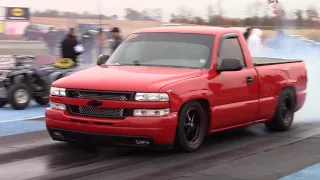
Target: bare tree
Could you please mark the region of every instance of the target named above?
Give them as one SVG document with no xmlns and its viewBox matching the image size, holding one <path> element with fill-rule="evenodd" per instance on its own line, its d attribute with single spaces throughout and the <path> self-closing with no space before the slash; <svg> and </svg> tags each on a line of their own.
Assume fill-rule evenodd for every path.
<svg viewBox="0 0 320 180">
<path fill-rule="evenodd" d="M 252 17 L 253 15 L 253 8 L 252 4 L 247 4 L 246 9 L 246 14 L 248 17 Z"/>
<path fill-rule="evenodd" d="M 179 11 L 179 16 L 182 21 L 187 23 L 188 22 L 191 20 L 192 20 L 192 9 L 190 8 L 184 7 L 186 6 L 181 6 L 178 11 Z"/>
<path fill-rule="evenodd" d="M 317 10 L 315 8 L 311 7 L 310 7 L 306 10 L 307 22 L 308 26 L 313 26 L 313 27 L 318 25 L 319 18 L 319 14 Z"/>
<path fill-rule="evenodd" d="M 256 17 L 260 17 L 262 4 L 261 4 L 259 0 L 256 0 L 255 3 L 254 1 L 252 6 L 254 10 L 254 16 Z"/>
<path fill-rule="evenodd" d="M 295 18 L 295 23 L 297 27 L 299 27 L 303 26 L 303 20 L 304 22 L 303 15 L 303 11 L 302 10 L 298 10 L 294 12 Z"/>
<path fill-rule="evenodd" d="M 206 9 L 207 13 L 207 20 L 210 21 L 215 14 L 214 13 L 214 9 L 213 5 L 208 5 Z"/>
</svg>

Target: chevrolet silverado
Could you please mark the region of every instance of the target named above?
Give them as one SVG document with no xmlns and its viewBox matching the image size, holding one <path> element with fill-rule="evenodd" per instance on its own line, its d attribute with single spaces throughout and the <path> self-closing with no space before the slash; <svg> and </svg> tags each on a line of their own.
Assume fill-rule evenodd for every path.
<svg viewBox="0 0 320 180">
<path fill-rule="evenodd" d="M 51 107 L 46 110 L 46 126 L 51 137 L 55 140 L 81 144 L 150 147 L 172 147 L 189 152 L 198 150 L 207 134 L 257 123 L 263 123 L 272 131 L 285 131 L 290 129 L 294 118 L 294 113 L 302 107 L 306 99 L 307 73 L 303 60 L 251 57 L 245 40 L 240 31 L 230 28 L 183 26 L 173 26 L 142 29 L 131 33 L 111 56 L 101 55 L 96 66 L 76 73 L 56 81 L 52 85 L 50 95 Z"/>
</svg>

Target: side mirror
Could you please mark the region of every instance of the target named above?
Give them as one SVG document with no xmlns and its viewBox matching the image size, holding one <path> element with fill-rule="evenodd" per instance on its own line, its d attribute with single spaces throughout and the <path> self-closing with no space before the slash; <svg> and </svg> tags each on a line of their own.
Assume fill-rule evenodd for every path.
<svg viewBox="0 0 320 180">
<path fill-rule="evenodd" d="M 97 60 L 97 65 L 100 66 L 104 64 L 108 61 L 109 57 L 109 55 L 103 55 L 105 54 L 101 55 L 100 55 Z"/>
<path fill-rule="evenodd" d="M 238 59 L 223 59 L 221 65 L 218 67 L 216 69 L 217 72 L 228 71 L 239 71 L 243 69 L 243 67 L 240 60 Z"/>
</svg>

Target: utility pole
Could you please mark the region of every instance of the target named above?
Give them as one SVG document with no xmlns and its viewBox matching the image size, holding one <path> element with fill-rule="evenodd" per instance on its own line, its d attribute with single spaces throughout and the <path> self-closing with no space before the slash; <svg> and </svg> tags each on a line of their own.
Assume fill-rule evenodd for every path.
<svg viewBox="0 0 320 180">
<path fill-rule="evenodd" d="M 222 16 L 222 6 L 221 2 L 222 4 L 221 0 L 218 0 L 217 3 L 218 10 L 219 16 L 223 17 Z"/>
<path fill-rule="evenodd" d="M 102 27 L 102 0 L 97 0 L 97 6 L 99 7 L 97 7 L 99 11 L 99 18 L 100 30 Z"/>
<path fill-rule="evenodd" d="M 220 22 L 219 23 L 220 25 L 224 25 L 223 13 L 222 8 L 222 0 L 217 0 L 217 4 L 218 10 L 219 20 Z"/>
</svg>

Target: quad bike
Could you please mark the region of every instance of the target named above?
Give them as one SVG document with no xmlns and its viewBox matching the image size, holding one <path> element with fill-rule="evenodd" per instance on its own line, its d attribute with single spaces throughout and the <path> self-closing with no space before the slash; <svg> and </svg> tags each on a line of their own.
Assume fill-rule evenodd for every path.
<svg viewBox="0 0 320 180">
<path fill-rule="evenodd" d="M 60 67 L 54 66 L 57 64 L 53 64 L 43 65 L 38 67 L 32 66 L 32 61 L 36 58 L 32 56 L 12 56 L 10 60 L 15 62 L 10 66 L 0 67 L 0 107 L 2 107 L 9 103 L 14 109 L 18 110 L 22 110 L 27 108 L 31 100 L 32 99 L 40 105 L 45 105 L 49 103 L 49 96 L 51 84 L 55 81 L 68 75 L 77 70 L 77 66 L 68 66 L 62 67 L 63 63 L 60 62 Z"/>
</svg>

